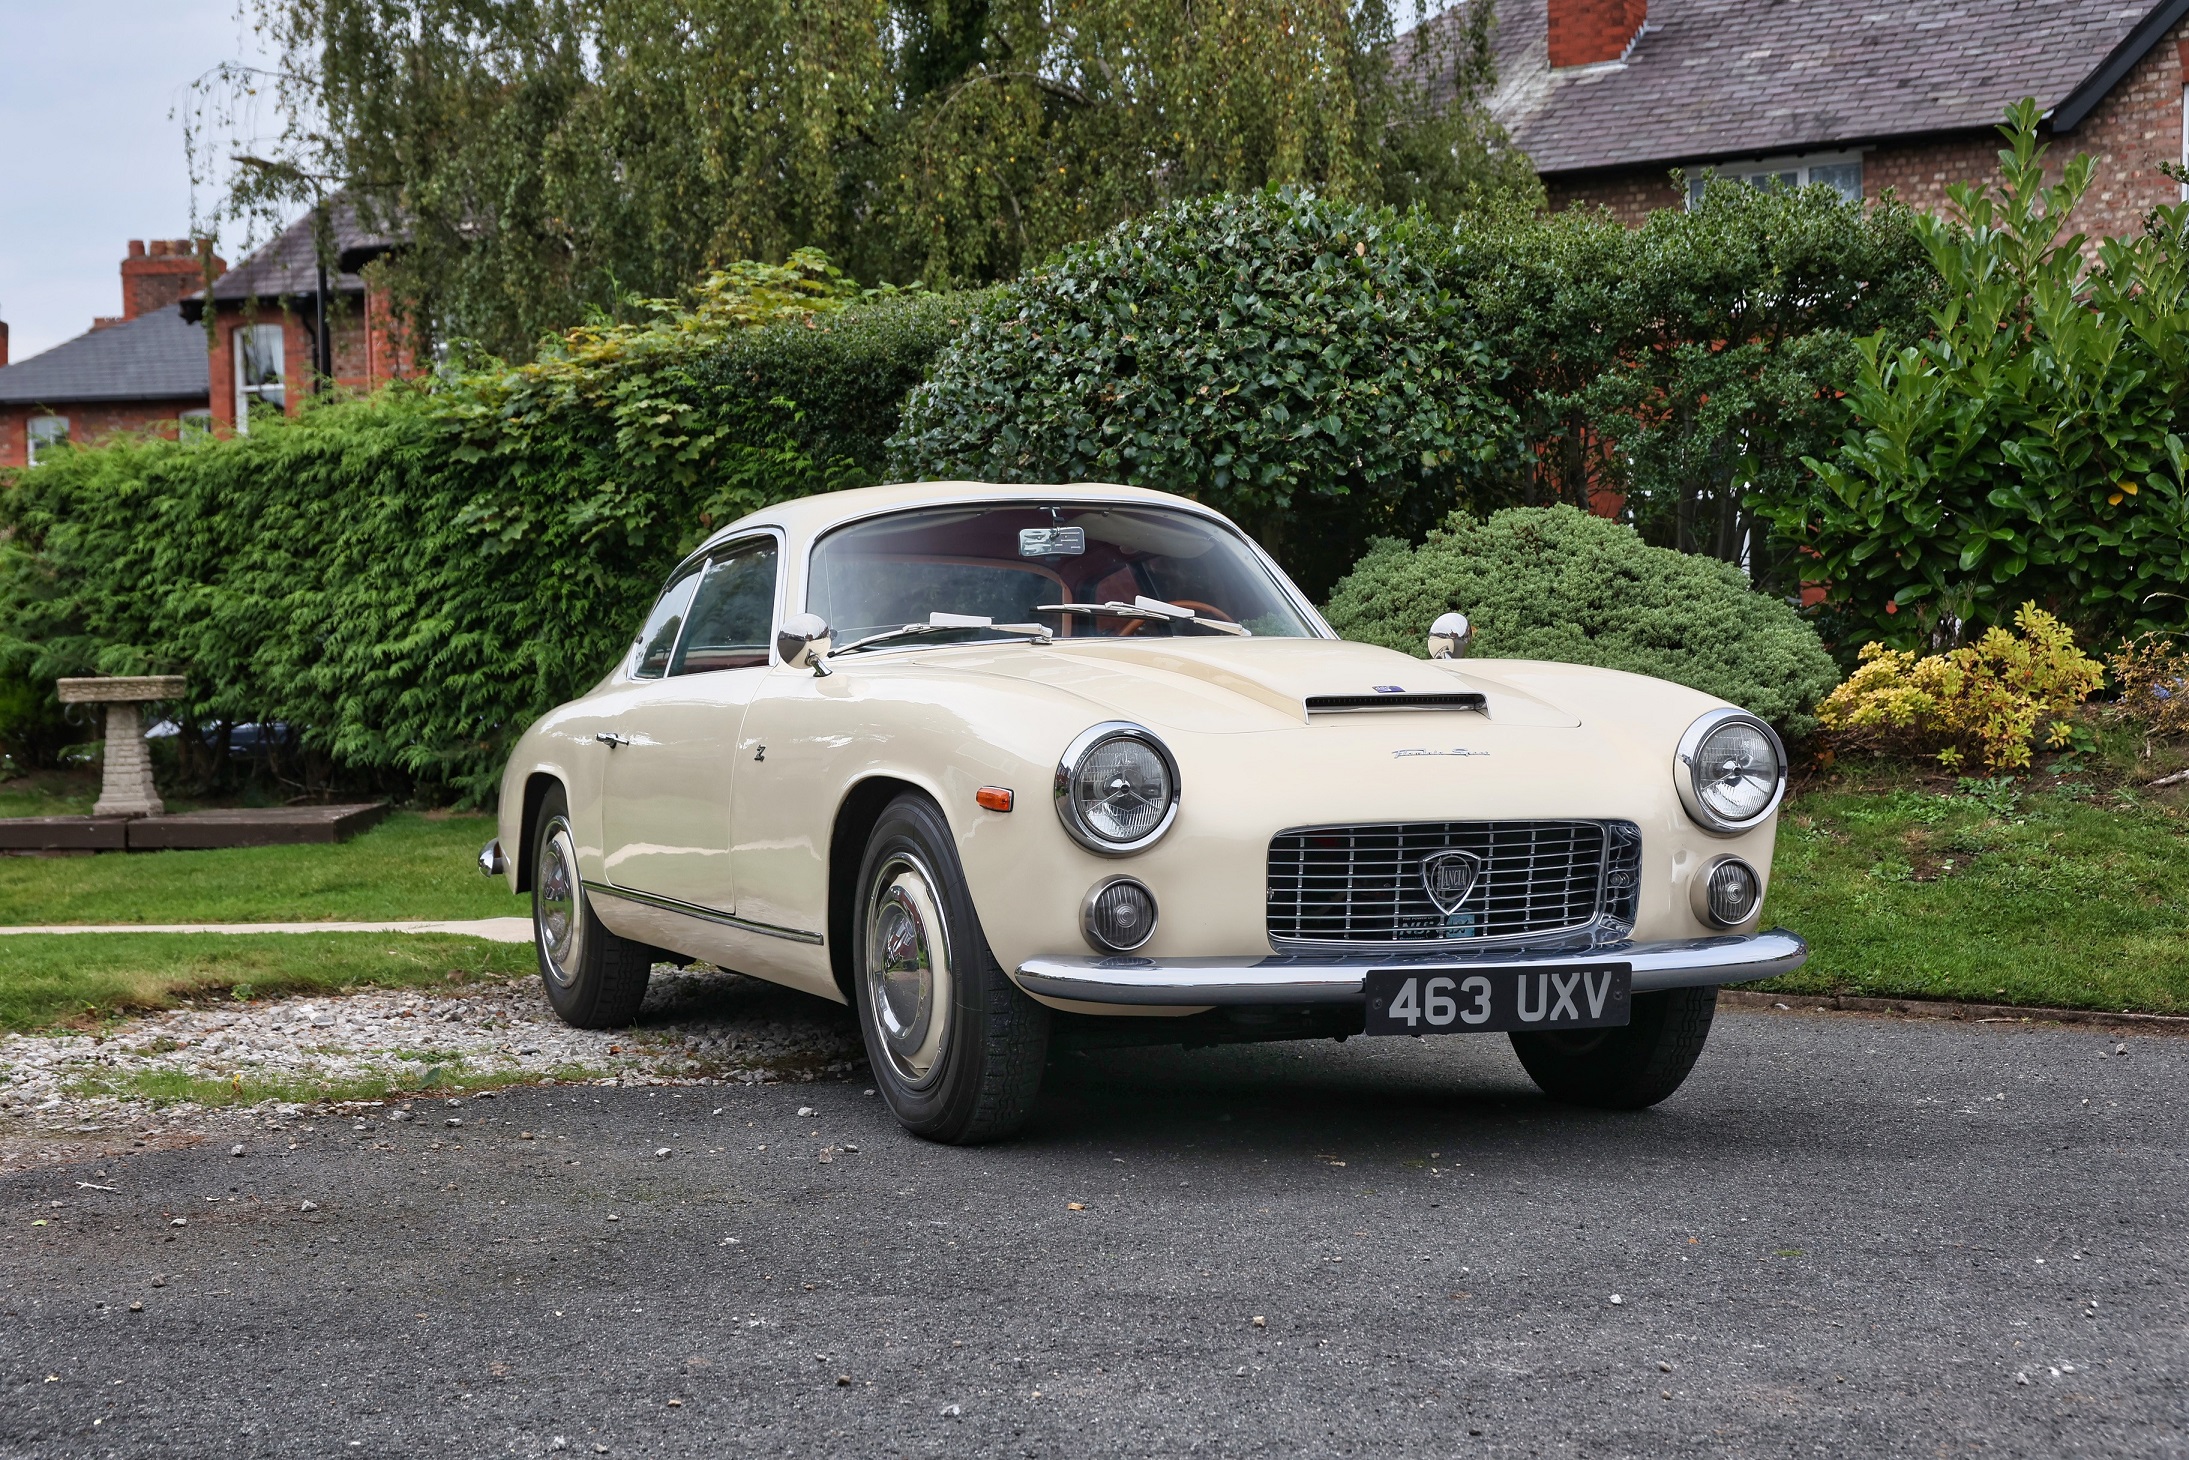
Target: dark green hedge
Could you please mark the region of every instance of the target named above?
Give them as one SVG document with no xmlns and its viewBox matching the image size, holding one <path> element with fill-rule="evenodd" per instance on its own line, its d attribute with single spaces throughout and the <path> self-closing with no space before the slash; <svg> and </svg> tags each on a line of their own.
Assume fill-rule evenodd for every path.
<svg viewBox="0 0 2189 1460">
<path fill-rule="evenodd" d="M 303 753 L 282 772 L 309 782 L 390 780 L 475 800 L 491 793 L 509 742 L 540 712 L 605 673 L 672 563 L 712 526 L 774 501 L 872 481 L 901 398 L 965 310 L 964 302 L 913 295 L 724 334 L 673 317 L 648 330 L 596 332 L 530 367 L 481 370 L 423 388 L 398 388 L 213 444 L 131 442 L 75 452 L 15 476 L 0 494 L 0 666 L 43 686 L 61 674 L 171 672 L 189 677 L 188 718 L 199 724 L 279 719 L 298 729 Z"/>
</svg>

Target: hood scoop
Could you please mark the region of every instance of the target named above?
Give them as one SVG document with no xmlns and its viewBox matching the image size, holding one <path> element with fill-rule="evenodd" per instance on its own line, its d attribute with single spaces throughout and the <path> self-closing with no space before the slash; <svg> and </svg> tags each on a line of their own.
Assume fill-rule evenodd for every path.
<svg viewBox="0 0 2189 1460">
<path fill-rule="evenodd" d="M 1487 714 L 1486 696 L 1477 692 L 1381 692 L 1377 693 L 1307 696 L 1305 706 L 1308 714 L 1363 713 L 1398 711 L 1464 711 Z"/>
</svg>

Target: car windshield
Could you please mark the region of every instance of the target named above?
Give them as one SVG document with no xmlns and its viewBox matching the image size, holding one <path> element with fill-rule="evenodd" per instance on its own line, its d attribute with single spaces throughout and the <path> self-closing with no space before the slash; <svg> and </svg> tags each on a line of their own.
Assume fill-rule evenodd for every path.
<svg viewBox="0 0 2189 1460">
<path fill-rule="evenodd" d="M 1233 530 L 1199 515 L 1155 506 L 1058 503 L 944 507 L 913 510 L 848 525 L 822 537 L 811 556 L 808 608 L 828 622 L 837 645 L 942 614 L 984 618 L 998 624 L 1041 624 L 1059 637 L 1171 636 L 1201 634 L 1312 637 L 1317 633 L 1270 569 Z M 978 627 L 968 627 L 965 637 L 986 637 Z"/>
</svg>

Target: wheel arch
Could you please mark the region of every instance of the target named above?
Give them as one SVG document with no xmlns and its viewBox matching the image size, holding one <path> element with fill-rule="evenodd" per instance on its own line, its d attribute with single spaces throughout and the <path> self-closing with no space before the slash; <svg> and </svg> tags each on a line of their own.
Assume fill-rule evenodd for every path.
<svg viewBox="0 0 2189 1460">
<path fill-rule="evenodd" d="M 832 976 L 848 1003 L 855 997 L 852 937 L 859 868 L 869 835 L 884 809 L 900 795 L 911 791 L 934 800 L 933 792 L 913 781 L 879 773 L 856 782 L 845 793 L 832 823 L 828 855 L 828 882 L 826 939 Z"/>
<path fill-rule="evenodd" d="M 567 801 L 568 789 L 556 774 L 536 770 L 526 780 L 521 811 L 518 847 L 504 851 L 511 858 L 516 870 L 516 892 L 531 892 L 533 884 L 532 849 L 537 837 L 542 809 L 550 790 L 563 789 Z"/>
</svg>

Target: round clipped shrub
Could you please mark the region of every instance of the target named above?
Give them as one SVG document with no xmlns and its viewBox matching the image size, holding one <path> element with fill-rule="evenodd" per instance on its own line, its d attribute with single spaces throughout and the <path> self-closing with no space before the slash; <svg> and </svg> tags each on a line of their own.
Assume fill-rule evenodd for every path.
<svg viewBox="0 0 2189 1460">
<path fill-rule="evenodd" d="M 1326 588 L 1377 534 L 1417 536 L 1455 506 L 1469 470 L 1515 452 L 1516 416 L 1488 389 L 1499 369 L 1433 271 L 1449 238 L 1425 218 L 1276 190 L 1182 202 L 1110 231 L 997 292 L 909 399 L 892 451 L 905 479 L 967 478 L 1016 482 L 1116 481 L 1189 495 L 1227 512 L 1261 540 L 1314 593 Z"/>
<path fill-rule="evenodd" d="M 1816 728 L 1813 706 L 1840 680 L 1838 670 L 1812 627 L 1787 603 L 1754 590 L 1732 564 L 1645 544 L 1631 527 L 1563 507 L 1506 509 L 1482 521 L 1456 513 L 1416 548 L 1394 539 L 1377 542 L 1334 591 L 1324 614 L 1342 636 L 1422 655 L 1427 628 L 1443 611 L 1464 611 L 1477 627 L 1474 657 L 1539 659 L 1599 666 L 1666 679 L 1730 701 L 1798 736 Z"/>
</svg>

